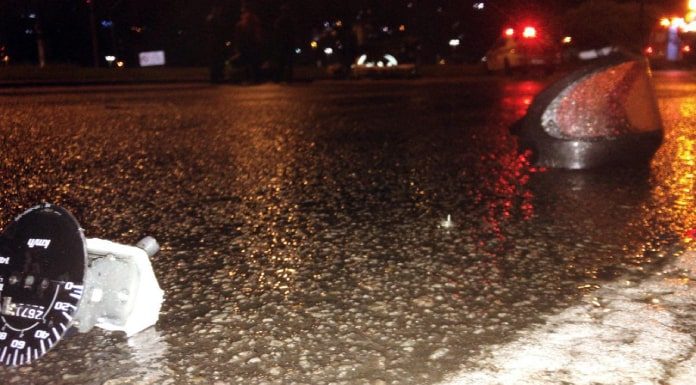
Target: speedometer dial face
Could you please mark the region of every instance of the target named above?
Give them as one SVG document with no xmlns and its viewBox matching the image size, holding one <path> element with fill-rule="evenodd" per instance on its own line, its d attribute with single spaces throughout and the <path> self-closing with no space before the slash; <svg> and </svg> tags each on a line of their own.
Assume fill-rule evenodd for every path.
<svg viewBox="0 0 696 385">
<path fill-rule="evenodd" d="M 83 294 L 83 282 L 86 265 L 86 253 L 84 237 L 78 223 L 70 213 L 59 207 L 46 204 L 30 209 L 15 219 L 0 236 L 0 364 L 11 366 L 27 364 L 41 357 L 61 339 L 70 327 Z"/>
</svg>

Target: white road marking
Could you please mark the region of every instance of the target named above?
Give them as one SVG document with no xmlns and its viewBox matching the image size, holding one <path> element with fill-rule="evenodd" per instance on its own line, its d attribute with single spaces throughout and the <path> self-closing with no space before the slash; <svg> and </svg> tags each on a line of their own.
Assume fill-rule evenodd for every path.
<svg viewBox="0 0 696 385">
<path fill-rule="evenodd" d="M 544 325 L 522 332 L 518 340 L 492 349 L 478 360 L 476 368 L 466 369 L 444 381 L 442 385 L 547 385 L 563 383 L 578 385 L 603 384 L 650 384 L 691 385 L 696 375 L 696 342 L 690 332 L 692 328 L 680 323 L 679 314 L 689 314 L 689 310 L 696 302 L 696 251 L 683 255 L 664 272 L 639 283 L 631 283 L 624 280 L 608 283 L 596 291 L 586 296 L 580 304 L 548 317 Z"/>
</svg>

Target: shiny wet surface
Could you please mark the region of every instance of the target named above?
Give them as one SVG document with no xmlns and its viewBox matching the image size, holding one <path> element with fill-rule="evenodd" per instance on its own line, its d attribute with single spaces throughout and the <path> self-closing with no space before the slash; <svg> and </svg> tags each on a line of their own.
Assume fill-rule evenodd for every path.
<svg viewBox="0 0 696 385">
<path fill-rule="evenodd" d="M 513 340 L 517 332 L 577 302 L 582 295 L 625 273 L 642 280 L 669 259 L 686 231 L 696 227 L 694 188 L 696 176 L 696 81 L 689 73 L 658 75 L 658 93 L 667 139 L 649 168 L 573 172 L 537 169 L 518 153 L 507 127 L 522 115 L 543 82 L 531 80 L 495 80 L 332 82 L 293 86 L 223 87 L 189 86 L 6 91 L 0 98 L 2 125 L 0 219 L 4 225 L 15 215 L 42 200 L 69 208 L 90 236 L 134 244 L 143 235 L 154 235 L 164 246 L 152 261 L 166 298 L 158 325 L 130 339 L 98 330 L 68 338 L 33 366 L 0 370 L 1 383 L 134 384 L 242 383 L 249 384 L 430 384 L 463 367 L 473 366 L 489 346 Z M 448 214 L 454 226 L 441 226 Z"/>
</svg>

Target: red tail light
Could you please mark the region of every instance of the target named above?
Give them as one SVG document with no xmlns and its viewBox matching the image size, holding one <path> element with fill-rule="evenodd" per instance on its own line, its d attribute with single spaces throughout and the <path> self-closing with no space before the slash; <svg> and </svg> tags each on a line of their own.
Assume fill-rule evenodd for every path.
<svg viewBox="0 0 696 385">
<path fill-rule="evenodd" d="M 538 37 L 537 36 L 537 29 L 531 26 L 528 26 L 524 28 L 523 33 L 523 37 L 529 39 Z"/>
</svg>

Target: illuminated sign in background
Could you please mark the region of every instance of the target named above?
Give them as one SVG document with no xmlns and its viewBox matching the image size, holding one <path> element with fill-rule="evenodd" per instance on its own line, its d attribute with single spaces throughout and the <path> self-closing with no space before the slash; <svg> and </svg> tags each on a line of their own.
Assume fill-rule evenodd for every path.
<svg viewBox="0 0 696 385">
<path fill-rule="evenodd" d="M 148 51 L 139 53 L 139 63 L 141 67 L 156 66 L 162 66 L 166 64 L 165 56 L 165 52 L 160 50 L 161 51 Z"/>
</svg>

